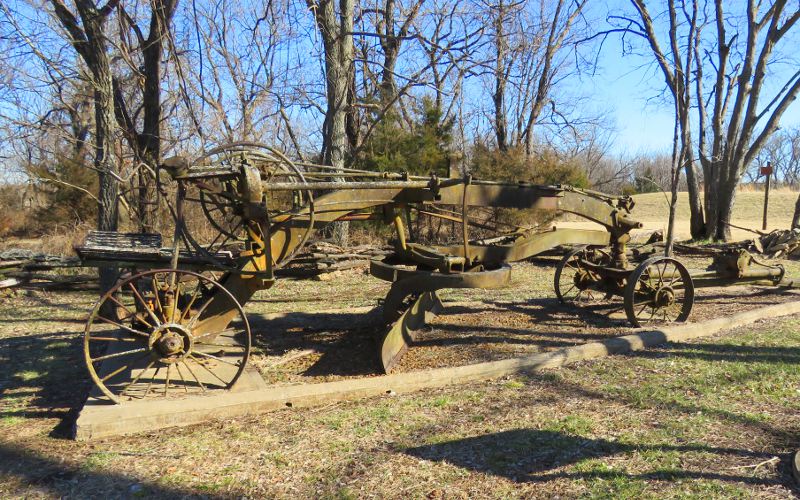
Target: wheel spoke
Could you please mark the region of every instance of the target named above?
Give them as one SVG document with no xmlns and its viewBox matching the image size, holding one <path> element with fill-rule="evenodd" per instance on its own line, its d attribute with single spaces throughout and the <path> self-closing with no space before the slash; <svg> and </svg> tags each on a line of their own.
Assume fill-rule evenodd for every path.
<svg viewBox="0 0 800 500">
<path fill-rule="evenodd" d="M 92 364 L 93 363 L 106 360 L 124 356 L 137 353 L 142 352 L 148 351 L 148 348 L 140 348 L 132 350 L 116 353 L 100 356 L 101 357 L 91 359 Z"/>
<path fill-rule="evenodd" d="M 120 393 L 120 396 L 124 395 L 128 389 L 137 383 L 140 379 L 155 363 L 155 361 L 151 361 L 131 382 L 126 385 Z"/>
<path fill-rule="evenodd" d="M 101 378 L 101 382 L 104 382 L 121 372 L 134 365 L 140 361 L 145 360 L 150 353 L 146 353 L 145 355 L 140 357 L 128 364 L 123 366 Z"/>
<path fill-rule="evenodd" d="M 165 382 L 164 387 L 164 396 L 167 396 L 170 382 L 170 374 L 171 364 L 168 364 L 166 368 Z"/>
<path fill-rule="evenodd" d="M 112 325 L 127 331 L 136 335 L 144 337 L 149 338 L 149 334 L 145 333 L 114 321 L 104 317 L 105 316 L 97 316 L 96 319 Z"/>
<path fill-rule="evenodd" d="M 191 354 L 187 356 L 200 366 L 207 371 L 224 385 L 227 387 L 228 383 L 221 379 L 216 373 L 206 366 Z M 187 362 L 187 366 L 188 368 L 188 364 Z"/>
<path fill-rule="evenodd" d="M 141 398 L 143 399 L 147 397 L 150 392 L 151 389 L 156 377 L 158 374 L 161 368 L 162 367 L 158 366 L 153 374 L 150 379 L 150 381 L 147 386 L 144 394 Z"/>
<path fill-rule="evenodd" d="M 245 349 L 245 346 L 240 345 L 236 344 L 225 344 L 205 342 L 199 342 L 195 338 L 195 344 L 199 346 L 219 347 L 222 348 L 231 349 L 236 348 L 241 349 Z M 231 329 L 230 331 L 236 331 Z M 226 332 L 224 331 L 219 334 Z"/>
<path fill-rule="evenodd" d="M 159 311 L 161 317 L 166 321 L 166 319 L 162 305 L 159 297 L 160 287 L 157 281 L 157 275 L 154 273 L 151 279 L 154 295 L 154 301 Z"/>
<path fill-rule="evenodd" d="M 234 366 L 238 368 L 240 366 L 240 362 L 232 362 L 216 356 L 200 351 L 195 350 L 192 354 L 197 354 L 206 357 Z"/>
<path fill-rule="evenodd" d="M 179 309 L 179 301 L 181 290 L 181 283 L 179 279 L 176 279 L 174 289 L 173 304 L 170 321 L 171 323 L 175 323 L 175 319 L 176 313 Z"/>
<path fill-rule="evenodd" d="M 134 338 L 120 337 L 90 337 L 89 340 L 92 341 L 112 341 L 131 342 L 135 342 L 138 340 Z"/>
<path fill-rule="evenodd" d="M 191 310 L 191 308 L 196 300 L 200 291 L 201 291 L 202 287 L 199 281 L 192 294 L 192 296 L 189 302 L 186 307 L 182 310 L 181 315 L 179 319 L 181 322 L 186 320 L 186 316 Z"/>
<path fill-rule="evenodd" d="M 210 304 L 214 300 L 211 298 L 206 301 L 200 309 L 192 318 L 187 325 L 187 328 L 192 329 Z M 205 334 L 195 338 L 202 338 L 211 334 Z"/>
<path fill-rule="evenodd" d="M 113 302 L 117 305 L 125 310 L 127 314 L 126 319 L 135 316 L 135 314 L 128 309 L 128 307 L 117 299 L 113 294 L 109 295 L 108 294 L 108 299 Z"/>
<path fill-rule="evenodd" d="M 187 393 L 189 392 L 188 387 L 187 381 L 184 377 L 180 369 L 180 363 L 176 363 L 175 366 L 179 376 L 183 382 L 183 387 L 185 392 Z"/>
<path fill-rule="evenodd" d="M 195 343 L 198 343 L 204 345 L 211 345 L 207 342 L 202 340 L 210 336 L 219 336 L 223 335 L 234 334 L 233 336 L 244 331 L 244 330 L 238 328 L 232 327 L 227 328 L 216 332 L 209 332 L 202 335 L 194 338 Z"/>
<path fill-rule="evenodd" d="M 156 325 L 160 325 L 161 323 L 155 315 L 139 292 L 133 284 L 134 283 L 129 282 L 128 284 L 132 291 L 134 295 L 140 302 L 145 311 L 147 311 L 148 315 L 152 318 Z M 150 328 L 155 328 L 145 321 L 140 318 L 138 318 L 142 321 Z M 154 289 L 154 294 L 158 294 L 157 293 Z"/>
<path fill-rule="evenodd" d="M 198 383 L 204 393 L 206 389 L 205 385 L 201 382 L 188 363 L 184 360 L 182 362 L 195 380 Z"/>
</svg>

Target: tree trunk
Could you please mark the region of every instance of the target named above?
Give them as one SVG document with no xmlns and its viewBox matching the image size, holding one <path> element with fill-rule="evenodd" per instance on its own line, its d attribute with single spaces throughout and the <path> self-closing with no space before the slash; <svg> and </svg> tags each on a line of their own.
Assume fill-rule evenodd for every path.
<svg viewBox="0 0 800 500">
<path fill-rule="evenodd" d="M 152 10 L 148 38 L 142 49 L 143 57 L 144 80 L 142 101 L 143 109 L 143 122 L 142 133 L 137 136 L 140 160 L 155 171 L 161 159 L 161 138 L 160 127 L 162 119 L 162 107 L 160 98 L 161 82 L 161 67 L 163 56 L 163 43 L 169 32 L 169 25 L 176 9 L 177 0 L 159 0 L 151 2 Z M 142 232 L 154 232 L 157 212 L 154 181 L 146 170 L 139 169 L 139 196 L 140 228 Z"/>
<path fill-rule="evenodd" d="M 323 162 L 339 170 L 345 167 L 349 145 L 347 125 L 347 116 L 350 108 L 349 97 L 350 86 L 353 76 L 354 49 L 352 32 L 354 11 L 353 0 L 341 0 L 338 20 L 333 0 L 326 0 L 317 5 L 312 5 L 324 46 L 327 96 L 327 106 L 325 120 L 323 127 Z M 333 239 L 339 246 L 347 246 L 349 226 L 346 222 L 338 222 L 333 225 Z"/>
<path fill-rule="evenodd" d="M 104 231 L 116 231 L 118 227 L 119 206 L 118 202 L 119 194 L 119 185 L 116 177 L 117 167 L 113 153 L 115 122 L 112 78 L 108 59 L 105 50 L 105 42 L 96 48 L 97 64 L 92 73 L 94 77 L 95 115 L 95 153 L 94 164 L 99 174 L 99 186 L 98 229 Z M 99 269 L 100 287 L 102 292 L 109 290 L 115 283 L 118 271 L 116 267 L 105 267 Z"/>
<path fill-rule="evenodd" d="M 495 74 L 495 89 L 492 97 L 494 108 L 494 123 L 497 146 L 499 150 L 503 152 L 507 151 L 508 147 L 507 117 L 505 107 L 505 97 L 507 78 L 505 59 L 507 50 L 505 36 L 504 25 L 506 10 L 502 0 L 496 8 L 494 23 L 495 33 L 495 55 L 496 61 L 494 70 Z"/>
<path fill-rule="evenodd" d="M 116 231 L 118 227 L 118 209 L 119 187 L 117 177 L 117 165 L 113 155 L 115 130 L 114 99 L 114 89 L 107 46 L 107 40 L 104 29 L 107 18 L 118 2 L 110 2 L 100 9 L 90 0 L 77 0 L 75 4 L 82 22 L 82 28 L 78 24 L 76 17 L 60 0 L 51 0 L 56 16 L 72 38 L 73 47 L 83 59 L 92 74 L 92 79 L 95 113 L 95 145 L 94 166 L 99 175 L 98 210 L 98 230 Z M 106 267 L 98 269 L 102 294 L 113 286 L 117 276 L 116 267 Z"/>
<path fill-rule="evenodd" d="M 794 212 L 791 225 L 791 229 L 800 228 L 800 194 L 796 201 Z"/>
<path fill-rule="evenodd" d="M 687 184 L 688 198 L 690 210 L 690 231 L 692 239 L 702 239 L 705 235 L 705 228 L 706 222 L 704 214 L 704 209 L 700 193 L 700 189 L 693 158 L 691 141 L 690 139 L 683 145 L 684 149 L 687 153 L 685 169 Z"/>
<path fill-rule="evenodd" d="M 738 184 L 738 178 L 733 178 L 721 183 L 718 187 L 718 191 L 716 211 L 716 225 L 714 235 L 714 240 L 725 241 L 729 241 L 731 237 L 730 224 L 732 220 L 732 212 L 735 201 L 736 191 Z"/>
</svg>

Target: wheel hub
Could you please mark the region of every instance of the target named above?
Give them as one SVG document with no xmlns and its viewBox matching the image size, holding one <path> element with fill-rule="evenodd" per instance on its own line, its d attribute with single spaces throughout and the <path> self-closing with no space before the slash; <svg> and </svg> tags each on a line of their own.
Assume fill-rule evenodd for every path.
<svg viewBox="0 0 800 500">
<path fill-rule="evenodd" d="M 574 275 L 574 283 L 576 287 L 580 290 L 584 290 L 588 288 L 595 281 L 591 274 L 585 270 L 581 269 Z"/>
<path fill-rule="evenodd" d="M 151 350 L 154 354 L 158 356 L 159 361 L 166 363 L 175 363 L 185 358 L 191 352 L 193 344 L 193 338 L 190 332 L 181 325 L 173 323 L 169 323 L 161 325 L 152 332 L 148 343 Z"/>
<path fill-rule="evenodd" d="M 657 308 L 662 308 L 671 305 L 675 302 L 675 294 L 674 290 L 670 287 L 663 287 L 656 291 L 655 300 L 655 304 Z"/>
</svg>

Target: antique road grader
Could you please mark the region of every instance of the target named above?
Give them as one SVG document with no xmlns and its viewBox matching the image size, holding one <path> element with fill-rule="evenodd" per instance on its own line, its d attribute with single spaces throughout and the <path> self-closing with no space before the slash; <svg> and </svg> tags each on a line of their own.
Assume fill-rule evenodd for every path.
<svg viewBox="0 0 800 500">
<path fill-rule="evenodd" d="M 382 310 L 386 325 L 377 338 L 380 367 L 389 373 L 416 338 L 414 333 L 443 308 L 437 292 L 441 289 L 502 287 L 510 281 L 511 264 L 564 244 L 576 247 L 561 260 L 555 274 L 555 291 L 561 302 L 574 303 L 622 295 L 627 318 L 635 327 L 654 322 L 686 321 L 692 309 L 695 284 L 722 284 L 750 280 L 780 282 L 784 273 L 782 267 L 762 264 L 745 254 L 718 259 L 715 270 L 693 277 L 676 258 L 654 257 L 632 266 L 626 247 L 632 230 L 642 226 L 630 216 L 634 200 L 571 187 L 480 181 L 467 176 L 442 178 L 331 167 L 292 161 L 274 148 L 241 142 L 210 151 L 197 159 L 174 158 L 166 161 L 158 173 L 168 172 L 172 183 L 158 183 L 163 194 L 167 185 L 175 185 L 174 201 L 168 205 L 176 224 L 171 247 L 163 248 L 160 234 L 91 233 L 84 245 L 76 249 L 85 265 L 131 269 L 98 301 L 88 319 L 84 335 L 85 360 L 92 379 L 106 398 L 117 403 L 131 399 L 232 388 L 248 363 L 252 334 L 242 306 L 256 293 L 276 283 L 276 272 L 290 261 L 318 229 L 334 221 L 377 220 L 394 226 L 394 254 L 371 262 L 370 274 L 392 283 Z M 603 226 L 603 230 L 502 226 L 470 215 L 472 208 L 536 210 L 573 213 Z M 412 214 L 445 221 L 454 228 L 448 242 L 423 244 L 408 237 Z"/>
</svg>

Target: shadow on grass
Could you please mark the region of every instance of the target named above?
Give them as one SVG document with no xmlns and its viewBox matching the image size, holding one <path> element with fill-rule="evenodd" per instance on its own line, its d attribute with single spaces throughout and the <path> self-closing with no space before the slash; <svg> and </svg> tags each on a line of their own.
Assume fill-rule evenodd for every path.
<svg viewBox="0 0 800 500">
<path fill-rule="evenodd" d="M 198 495 L 191 491 L 171 487 L 151 482 L 143 482 L 134 477 L 103 470 L 85 465 L 81 466 L 66 464 L 62 461 L 28 450 L 5 444 L 0 442 L 0 477 L 4 478 L 7 487 L 13 487 L 15 482 L 19 481 L 27 494 L 31 496 L 48 496 L 66 498 L 129 498 L 133 497 L 152 498 L 208 498 L 208 495 Z"/>
<path fill-rule="evenodd" d="M 83 361 L 80 339 L 72 332 L 61 331 L 43 334 L 30 334 L 24 336 L 0 339 L 0 365 L 4 366 L 0 374 L 0 418 L 11 419 L 18 417 L 31 418 L 58 418 L 63 420 L 52 434 L 57 437 L 64 437 L 72 422 L 88 391 L 90 383 Z"/>
<path fill-rule="evenodd" d="M 279 356 L 293 350 L 313 349 L 323 354 L 303 375 L 324 376 L 328 375 L 349 376 L 382 373 L 377 357 L 376 337 L 385 330 L 380 307 L 368 312 L 288 312 L 280 317 L 268 319 L 263 315 L 249 315 L 254 345 L 269 356 Z M 430 337 L 422 336 L 409 347 L 503 344 L 537 345 L 542 351 L 610 337 L 614 333 L 575 333 L 564 330 L 564 318 L 553 314 L 552 307 L 558 304 L 556 299 L 533 299 L 524 303 L 510 303 L 486 301 L 471 306 L 446 304 L 440 320 L 430 327 L 438 333 Z M 501 314 L 505 311 L 513 311 L 528 316 L 537 329 L 496 326 L 487 327 L 497 335 L 474 335 L 481 330 L 482 325 L 460 325 L 446 322 L 447 317 L 462 314 L 477 314 L 484 313 Z M 558 305 L 557 312 L 575 313 L 579 322 L 602 321 L 601 327 L 619 326 L 620 322 L 598 312 L 591 306 L 577 309 Z M 608 308 L 608 304 L 597 306 Z"/>
<path fill-rule="evenodd" d="M 781 363 L 800 364 L 800 346 L 760 346 L 706 343 L 697 343 L 693 344 L 678 342 L 670 342 L 656 349 L 637 352 L 635 356 L 645 358 L 659 358 L 675 356 L 708 361 L 723 361 L 749 363 L 759 362 L 764 363 Z"/>
<path fill-rule="evenodd" d="M 707 479 L 767 486 L 792 485 L 775 477 L 763 478 L 734 472 L 730 473 L 708 472 L 655 465 L 652 471 L 640 473 L 628 473 L 612 469 L 601 464 L 581 463 L 585 460 L 623 454 L 652 452 L 656 454 L 673 452 L 686 453 L 690 452 L 707 453 L 747 459 L 752 462 L 760 462 L 772 458 L 771 454 L 736 448 L 723 448 L 703 445 L 629 444 L 588 438 L 550 430 L 517 429 L 406 449 L 405 454 L 430 461 L 447 462 L 466 469 L 503 477 L 516 482 L 543 482 L 561 478 L 570 479 L 630 479 L 653 480 Z M 556 470 L 563 467 L 577 465 L 570 470 Z M 789 456 L 782 457 L 785 466 Z"/>
</svg>

